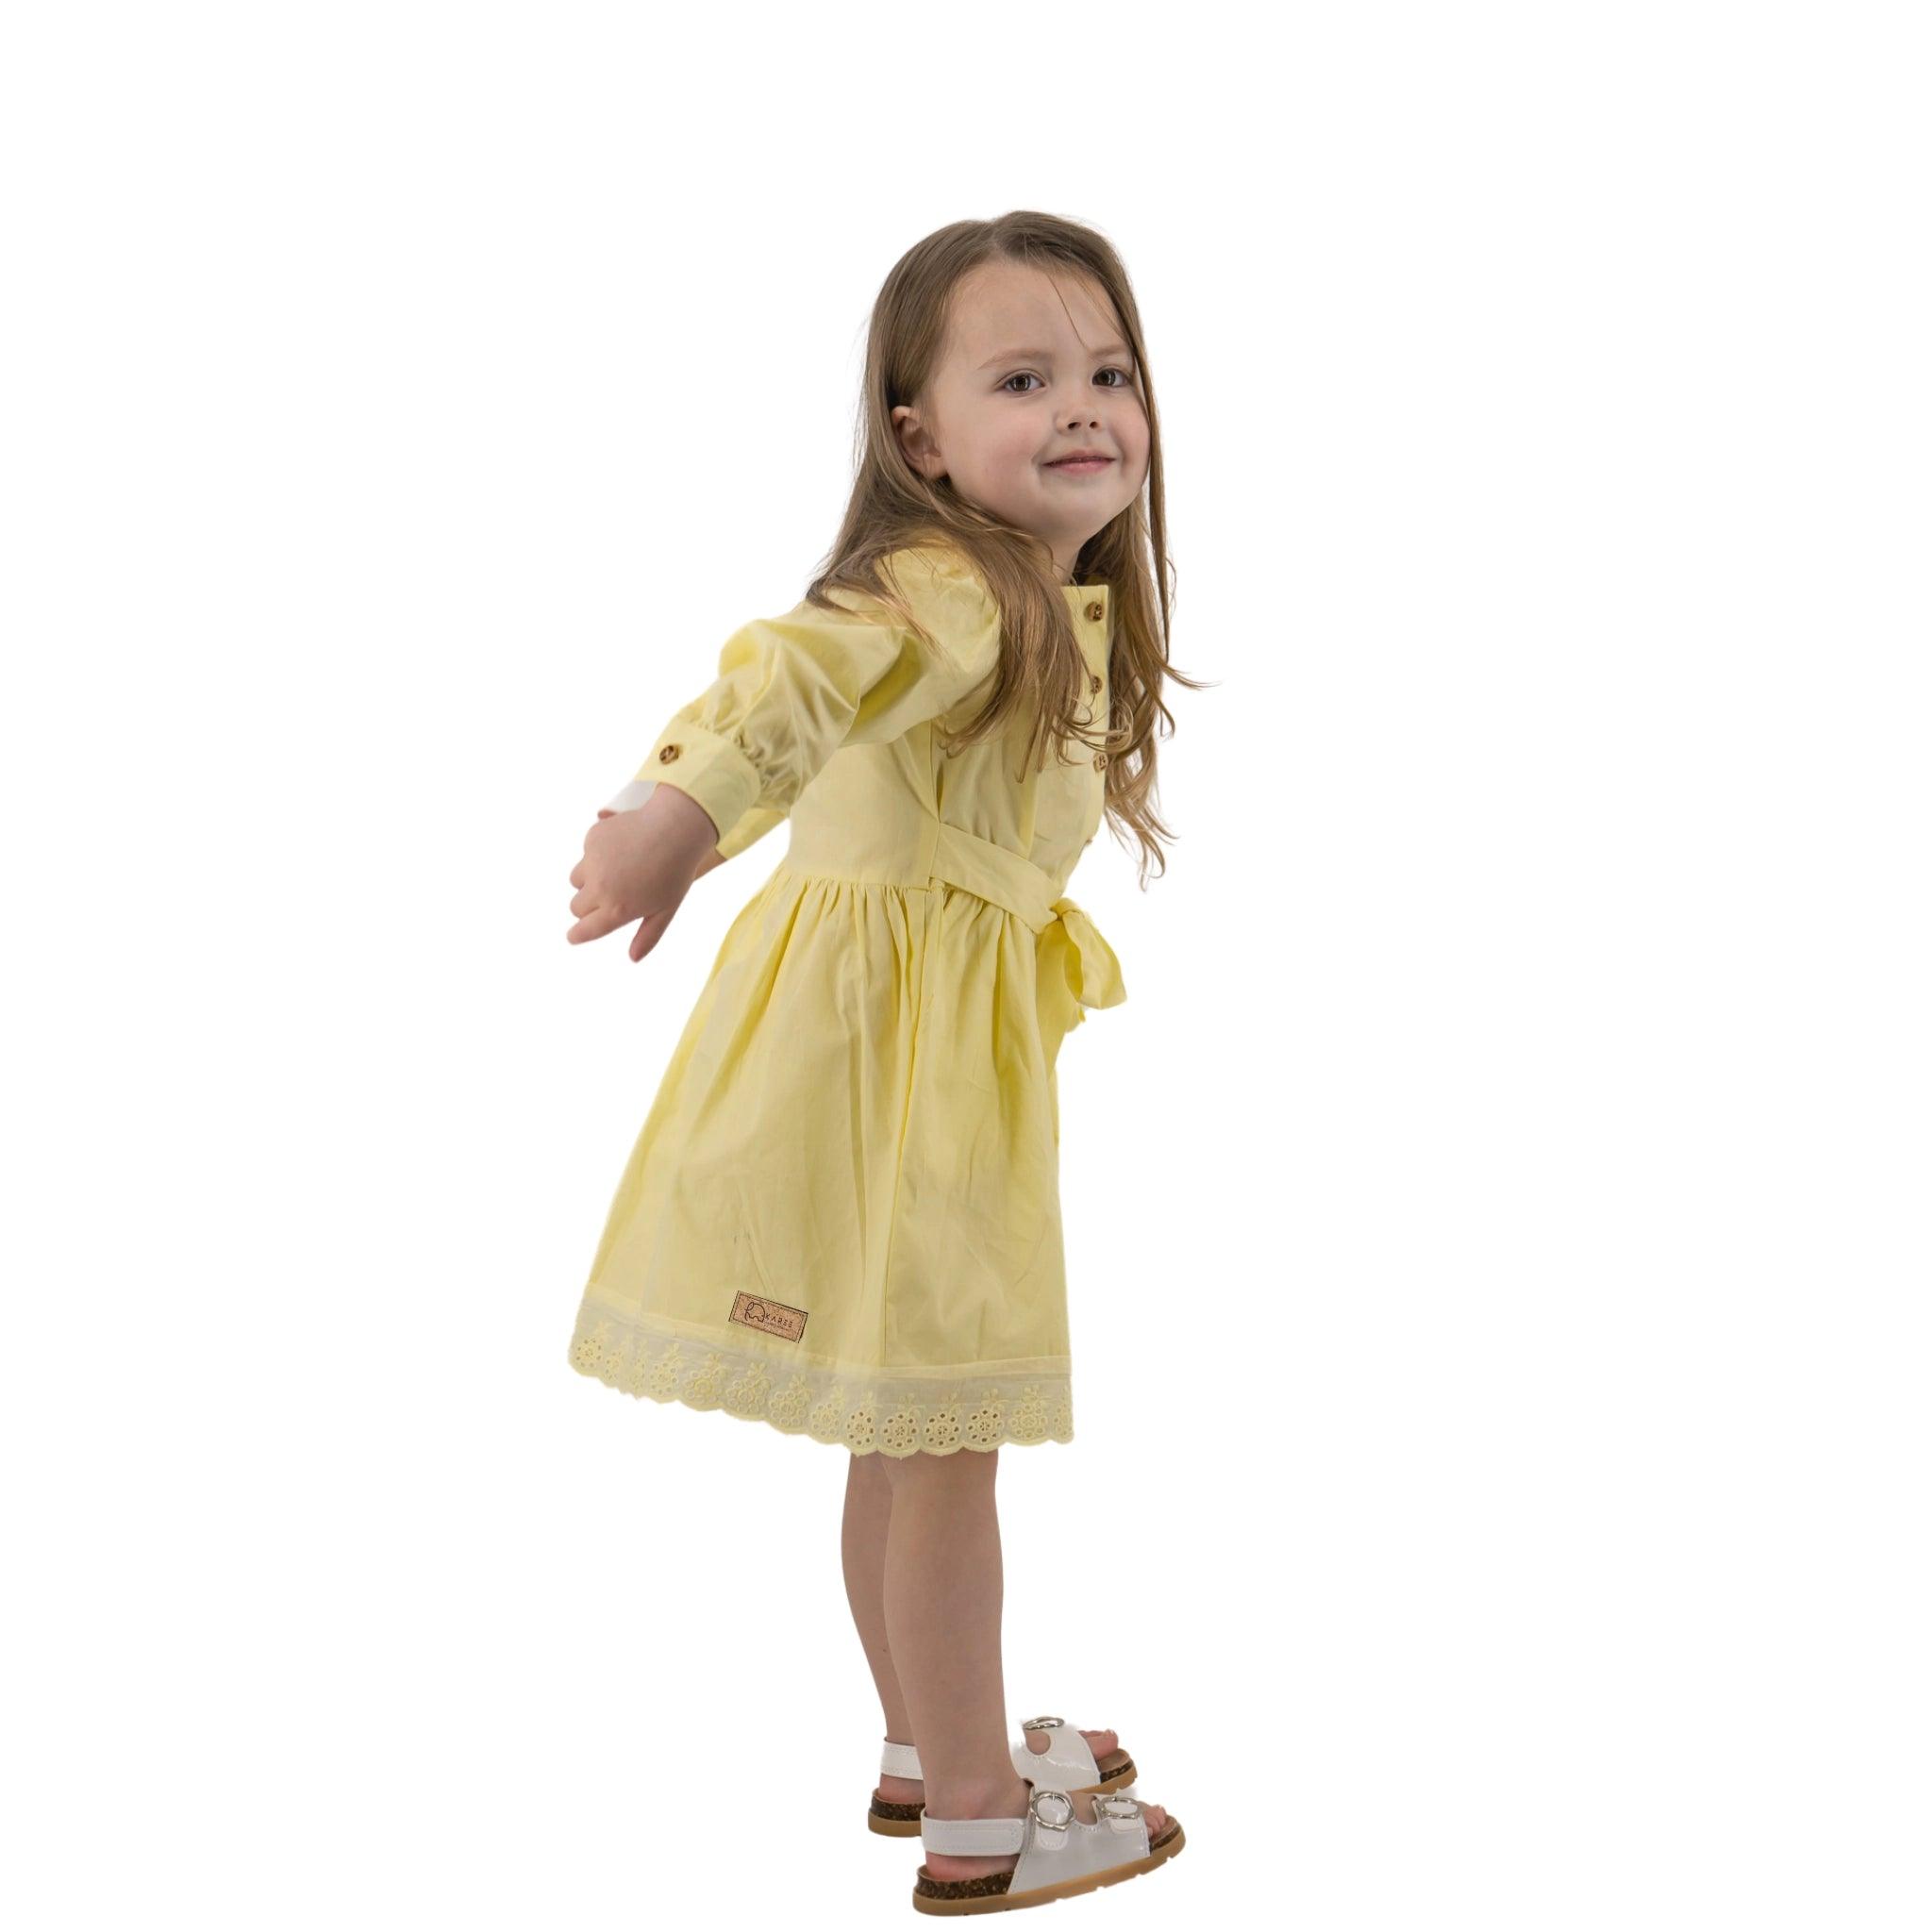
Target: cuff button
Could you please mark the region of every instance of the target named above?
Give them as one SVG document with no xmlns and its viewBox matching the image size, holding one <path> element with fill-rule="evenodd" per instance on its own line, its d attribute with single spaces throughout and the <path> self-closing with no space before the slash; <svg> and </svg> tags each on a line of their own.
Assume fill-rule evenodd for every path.
<svg viewBox="0 0 1932 1932">
<path fill-rule="evenodd" d="M 670 743 L 661 747 L 658 753 L 659 762 L 668 763 L 675 760 L 680 754 L 681 746 L 675 743 Z"/>
</svg>

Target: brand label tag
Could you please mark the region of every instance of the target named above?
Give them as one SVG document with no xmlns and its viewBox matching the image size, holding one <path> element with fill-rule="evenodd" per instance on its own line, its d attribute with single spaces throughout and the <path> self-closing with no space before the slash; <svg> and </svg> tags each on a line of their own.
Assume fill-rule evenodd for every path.
<svg viewBox="0 0 1932 1932">
<path fill-rule="evenodd" d="M 740 1291 L 734 1301 L 728 1320 L 791 1341 L 801 1339 L 808 1316 L 806 1311 Z"/>
</svg>

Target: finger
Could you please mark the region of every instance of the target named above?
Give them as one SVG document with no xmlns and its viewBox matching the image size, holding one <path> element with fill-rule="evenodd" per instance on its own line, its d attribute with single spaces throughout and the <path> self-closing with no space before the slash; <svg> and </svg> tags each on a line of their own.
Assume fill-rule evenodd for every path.
<svg viewBox="0 0 1932 1932">
<path fill-rule="evenodd" d="M 584 870 L 584 864 L 581 859 L 573 869 L 569 876 L 569 881 L 573 886 L 580 888 L 585 884 Z"/>
<path fill-rule="evenodd" d="M 566 935 L 567 940 L 574 945 L 603 937 L 625 922 L 608 908 L 592 906 L 587 909 Z"/>
<path fill-rule="evenodd" d="M 648 917 L 641 921 L 629 947 L 629 957 L 633 962 L 641 961 L 655 947 L 670 922 L 672 913 L 666 912 Z"/>
</svg>

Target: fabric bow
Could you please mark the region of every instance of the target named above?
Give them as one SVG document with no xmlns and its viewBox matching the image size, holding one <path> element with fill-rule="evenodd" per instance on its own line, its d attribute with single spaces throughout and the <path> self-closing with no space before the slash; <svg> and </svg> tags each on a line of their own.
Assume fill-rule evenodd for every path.
<svg viewBox="0 0 1932 1932">
<path fill-rule="evenodd" d="M 1082 908 L 1069 897 L 1054 900 L 1051 908 L 1054 917 L 1040 934 L 1041 966 L 1057 963 L 1070 991 L 1080 1006 L 1096 1008 L 1117 1006 L 1127 998 L 1117 955 Z M 1049 952 L 1057 956 L 1055 961 L 1047 958 Z"/>
</svg>

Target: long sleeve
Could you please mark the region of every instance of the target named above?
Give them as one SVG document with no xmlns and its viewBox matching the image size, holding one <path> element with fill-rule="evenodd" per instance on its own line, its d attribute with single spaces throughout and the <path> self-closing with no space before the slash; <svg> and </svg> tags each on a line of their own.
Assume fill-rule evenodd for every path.
<svg viewBox="0 0 1932 1932">
<path fill-rule="evenodd" d="M 934 641 L 930 646 L 870 595 L 839 591 L 840 611 L 828 611 L 804 601 L 783 616 L 748 622 L 724 641 L 717 678 L 706 691 L 673 714 L 621 798 L 640 804 L 639 786 L 669 782 L 695 799 L 720 830 L 719 850 L 728 858 L 776 826 L 832 754 L 847 745 L 891 741 L 958 705 L 998 668 L 998 607 L 963 561 L 943 547 L 927 545 L 893 552 L 885 568 Z"/>
</svg>

